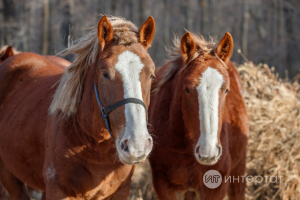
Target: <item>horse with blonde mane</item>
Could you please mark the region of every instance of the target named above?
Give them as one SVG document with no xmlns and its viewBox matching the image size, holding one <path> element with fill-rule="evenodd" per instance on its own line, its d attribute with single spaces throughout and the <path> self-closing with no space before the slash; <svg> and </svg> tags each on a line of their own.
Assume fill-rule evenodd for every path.
<svg viewBox="0 0 300 200">
<path fill-rule="evenodd" d="M 29 199 L 24 183 L 36 189 L 44 191 L 42 199 L 52 200 L 65 199 L 127 199 L 129 194 L 131 178 L 135 165 L 144 161 L 152 149 L 152 139 L 147 130 L 147 110 L 149 105 L 151 81 L 155 68 L 154 64 L 147 51 L 151 44 L 154 35 L 155 25 L 153 17 L 149 17 L 139 30 L 130 22 L 120 18 L 103 16 L 96 27 L 88 34 L 79 40 L 77 44 L 67 49 L 65 54 L 75 54 L 74 62 L 67 68 L 52 61 L 45 57 L 32 53 L 22 53 L 9 58 L 0 65 L 0 109 L 0 178 L 3 185 L 9 193 L 10 200 Z"/>
<path fill-rule="evenodd" d="M 154 187 L 159 200 L 192 199 L 223 199 L 227 191 L 230 200 L 240 200 L 245 199 L 245 183 L 246 149 L 249 130 L 247 114 L 241 91 L 241 85 L 238 73 L 230 58 L 233 47 L 233 39 L 227 32 L 216 48 L 213 42 L 205 41 L 202 36 L 198 36 L 187 32 L 180 40 L 175 40 L 175 47 L 170 53 L 173 59 L 162 67 L 157 73 L 157 81 L 153 82 L 153 94 L 151 98 L 151 104 L 149 110 L 149 122 L 154 128 L 153 137 L 156 145 L 151 154 L 150 160 L 152 171 Z"/>
</svg>

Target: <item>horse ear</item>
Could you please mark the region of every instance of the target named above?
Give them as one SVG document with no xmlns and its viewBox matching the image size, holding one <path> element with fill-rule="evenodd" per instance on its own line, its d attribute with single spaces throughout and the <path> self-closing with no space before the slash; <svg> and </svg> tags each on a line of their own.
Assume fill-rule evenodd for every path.
<svg viewBox="0 0 300 200">
<path fill-rule="evenodd" d="M 232 53 L 233 47 L 233 39 L 230 33 L 226 32 L 224 36 L 220 42 L 219 43 L 216 52 L 220 59 L 221 59 L 225 62 L 230 59 Z"/>
<path fill-rule="evenodd" d="M 104 15 L 101 19 L 98 24 L 98 38 L 101 48 L 102 52 L 104 48 L 104 47 L 108 45 L 113 39 L 113 28 L 106 15 Z"/>
<path fill-rule="evenodd" d="M 180 43 L 181 52 L 184 62 L 187 62 L 194 54 L 196 50 L 196 45 L 193 38 L 192 37 L 190 33 L 191 32 L 188 32 L 184 34 L 181 39 L 181 45 Z"/>
<path fill-rule="evenodd" d="M 142 26 L 139 31 L 139 40 L 140 42 L 146 49 L 150 47 L 151 45 L 152 40 L 154 36 L 155 28 L 155 22 L 153 17 L 151 15 L 147 20 Z"/>
<path fill-rule="evenodd" d="M 14 55 L 13 48 L 12 46 L 8 46 L 5 52 L 1 57 L 0 59 L 3 61 L 8 58 Z"/>
</svg>

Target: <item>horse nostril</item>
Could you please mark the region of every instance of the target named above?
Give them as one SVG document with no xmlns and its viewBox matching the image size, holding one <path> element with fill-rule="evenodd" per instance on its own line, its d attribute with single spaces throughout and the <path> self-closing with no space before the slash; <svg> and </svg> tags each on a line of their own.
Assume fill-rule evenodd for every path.
<svg viewBox="0 0 300 200">
<path fill-rule="evenodd" d="M 200 146 L 196 147 L 196 151 L 195 149 L 196 155 L 198 155 L 200 157 L 201 157 L 200 154 Z"/>
<path fill-rule="evenodd" d="M 124 140 L 121 144 L 121 149 L 124 151 L 129 153 L 129 149 L 127 143 L 128 140 Z"/>
<path fill-rule="evenodd" d="M 146 145 L 147 153 L 149 153 L 152 149 L 152 145 L 153 145 L 151 137 L 150 139 L 149 137 Z"/>
<path fill-rule="evenodd" d="M 124 149 L 124 151 L 129 153 L 129 149 L 127 145 Z"/>
</svg>

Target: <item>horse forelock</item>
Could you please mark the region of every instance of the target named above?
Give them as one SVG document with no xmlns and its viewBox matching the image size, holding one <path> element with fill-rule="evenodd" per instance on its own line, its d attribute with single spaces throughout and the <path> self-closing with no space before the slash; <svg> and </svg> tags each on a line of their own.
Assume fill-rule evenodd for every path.
<svg viewBox="0 0 300 200">
<path fill-rule="evenodd" d="M 174 46 L 170 49 L 166 49 L 168 53 L 170 58 L 169 62 L 171 63 L 165 71 L 160 80 L 157 82 L 156 87 L 153 91 L 153 92 L 157 92 L 163 87 L 165 83 L 172 79 L 177 72 L 180 67 L 180 65 L 178 61 L 182 59 L 181 49 L 180 44 L 180 39 L 175 34 L 175 37 L 173 41 Z M 182 71 L 186 67 L 187 67 L 189 63 L 196 59 L 197 57 L 202 56 L 214 55 L 216 48 L 214 47 L 215 43 L 211 37 L 209 41 L 205 40 L 203 36 L 199 34 L 195 34 L 191 33 L 191 35 L 193 38 L 196 45 L 196 50 L 187 63 L 183 63 Z"/>
<path fill-rule="evenodd" d="M 60 111 L 66 116 L 70 116 L 76 113 L 82 96 L 83 90 L 83 86 L 86 75 L 90 65 L 93 63 L 97 62 L 98 57 L 101 50 L 102 49 L 99 43 L 98 38 L 97 26 L 94 26 L 89 33 L 78 40 L 76 44 L 66 49 L 59 54 L 63 55 L 74 54 L 74 60 L 72 64 L 66 70 L 58 84 L 59 84 L 58 88 L 57 88 L 50 106 L 49 111 L 52 114 L 56 113 Z M 119 17 L 112 16 L 108 18 L 113 28 L 114 38 L 113 42 L 117 45 L 131 45 L 139 42 L 138 35 L 138 30 L 136 26 L 131 22 Z"/>
</svg>

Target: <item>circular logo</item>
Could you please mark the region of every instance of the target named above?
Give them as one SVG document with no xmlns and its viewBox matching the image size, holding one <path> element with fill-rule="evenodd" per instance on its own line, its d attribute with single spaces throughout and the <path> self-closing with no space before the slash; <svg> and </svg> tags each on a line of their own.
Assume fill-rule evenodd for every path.
<svg viewBox="0 0 300 200">
<path fill-rule="evenodd" d="M 218 171 L 214 170 L 210 170 L 206 172 L 203 177 L 203 181 L 206 187 L 211 188 L 209 189 L 214 189 L 218 187 L 219 187 L 222 182 L 222 177 L 220 173 Z"/>
</svg>

